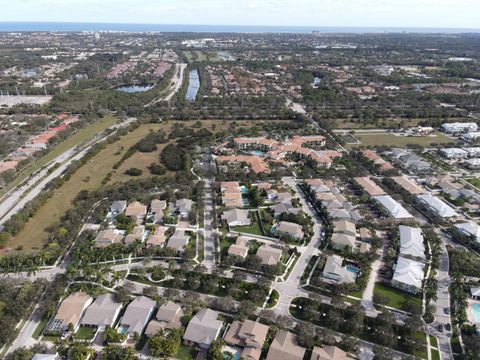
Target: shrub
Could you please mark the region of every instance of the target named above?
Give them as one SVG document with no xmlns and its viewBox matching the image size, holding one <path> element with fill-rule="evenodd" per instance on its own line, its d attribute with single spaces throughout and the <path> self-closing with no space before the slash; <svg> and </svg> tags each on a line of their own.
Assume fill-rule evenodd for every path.
<svg viewBox="0 0 480 360">
<path fill-rule="evenodd" d="M 140 176 L 144 173 L 143 172 L 141 169 L 135 168 L 131 168 L 125 171 L 126 176 L 127 175 L 132 176 Z"/>
</svg>

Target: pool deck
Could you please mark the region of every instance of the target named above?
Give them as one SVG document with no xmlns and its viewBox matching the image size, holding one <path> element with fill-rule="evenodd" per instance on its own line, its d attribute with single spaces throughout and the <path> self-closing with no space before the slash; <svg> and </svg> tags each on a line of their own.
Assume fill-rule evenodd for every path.
<svg viewBox="0 0 480 360">
<path fill-rule="evenodd" d="M 477 324 L 475 325 L 480 326 L 480 319 L 477 319 L 474 312 L 473 307 L 474 304 L 478 304 L 480 307 L 480 301 L 478 300 L 468 299 L 467 315 L 468 319 L 472 324 Z"/>
</svg>

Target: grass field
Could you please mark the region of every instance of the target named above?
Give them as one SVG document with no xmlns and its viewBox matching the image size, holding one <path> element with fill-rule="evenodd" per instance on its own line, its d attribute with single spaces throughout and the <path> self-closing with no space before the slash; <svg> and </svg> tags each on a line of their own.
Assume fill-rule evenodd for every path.
<svg viewBox="0 0 480 360">
<path fill-rule="evenodd" d="M 432 349 L 431 352 L 431 359 L 434 360 L 440 360 L 440 358 L 439 351 L 437 350 Z"/>
<path fill-rule="evenodd" d="M 95 334 L 96 330 L 94 328 L 82 326 L 77 331 L 74 336 L 77 339 L 84 340 L 88 340 L 92 339 Z"/>
<path fill-rule="evenodd" d="M 363 133 L 361 134 L 355 134 L 355 137 L 359 139 L 361 143 L 358 145 L 371 146 L 388 146 L 405 147 L 409 145 L 416 145 L 429 146 L 433 144 L 444 144 L 453 142 L 453 140 L 444 135 L 440 133 L 436 133 L 436 136 L 420 137 L 415 137 L 397 136 L 392 134 L 386 133 L 369 133 L 367 134 Z M 350 145 L 353 146 L 358 146 L 356 145 Z"/>
<path fill-rule="evenodd" d="M 15 180 L 0 191 L 1 196 L 10 190 L 15 186 L 30 176 L 32 172 L 45 165 L 66 151 L 83 142 L 93 137 L 113 125 L 118 121 L 118 118 L 111 116 L 107 116 L 97 121 L 93 124 L 81 129 L 77 132 L 55 147 L 46 155 L 38 159 L 35 163 L 35 168 L 31 167 L 28 167 L 18 173 Z"/>
<path fill-rule="evenodd" d="M 38 340 L 42 332 L 46 326 L 48 322 L 47 320 L 41 320 L 32 335 L 32 337 L 36 340 Z"/>
<path fill-rule="evenodd" d="M 404 292 L 391 287 L 389 287 L 379 283 L 375 283 L 374 294 L 380 294 L 389 299 L 389 302 L 385 305 L 399 309 L 403 309 L 407 302 L 411 302 L 415 303 L 420 306 L 422 305 L 422 301 L 420 297 L 413 296 L 408 294 Z"/>
<path fill-rule="evenodd" d="M 192 360 L 196 358 L 198 351 L 192 348 L 182 344 L 179 349 L 175 355 L 175 358 L 181 360 Z"/>
<path fill-rule="evenodd" d="M 163 124 L 146 124 L 125 135 L 118 141 L 110 144 L 71 176 L 70 180 L 54 191 L 54 195 L 36 213 L 27 223 L 22 231 L 7 243 L 7 247 L 14 249 L 21 247 L 22 251 L 26 252 L 41 248 L 48 236 L 47 228 L 59 220 L 64 213 L 70 208 L 73 200 L 81 190 L 97 190 L 101 185 L 102 181 L 109 172 L 113 171 L 111 181 L 113 183 L 119 181 L 127 181 L 133 179 L 123 172 L 133 164 L 137 167 L 141 168 L 145 167 L 146 171 L 142 176 L 147 177 L 151 175 L 146 168 L 154 157 L 158 160 L 158 152 L 145 154 L 137 152 L 131 157 L 117 170 L 113 170 L 113 166 L 129 148 L 147 135 L 151 130 L 156 131 L 163 129 L 168 134 L 175 122 L 171 121 Z M 232 122 L 209 120 L 202 122 L 203 126 L 211 130 L 214 125 L 216 131 L 227 130 Z M 258 123 L 258 121 L 236 121 L 236 127 L 243 127 Z M 196 121 L 181 122 L 185 126 L 192 126 Z M 144 159 L 147 154 L 150 158 Z"/>
<path fill-rule="evenodd" d="M 474 186 L 478 188 L 480 188 L 480 179 L 476 178 L 468 178 L 470 179 L 465 179 L 467 182 Z"/>
</svg>

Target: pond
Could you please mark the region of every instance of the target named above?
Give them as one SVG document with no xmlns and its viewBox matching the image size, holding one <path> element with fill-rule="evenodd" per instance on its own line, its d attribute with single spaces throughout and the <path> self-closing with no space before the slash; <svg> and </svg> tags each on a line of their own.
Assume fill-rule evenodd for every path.
<svg viewBox="0 0 480 360">
<path fill-rule="evenodd" d="M 127 93 L 132 93 L 145 92 L 150 90 L 155 86 L 153 85 L 125 85 L 127 86 L 122 86 L 115 89 L 117 91 Z"/>
<path fill-rule="evenodd" d="M 197 94 L 199 90 L 200 84 L 199 74 L 197 69 L 193 69 L 195 70 L 191 70 L 189 74 L 189 78 L 188 87 L 186 95 L 186 100 L 191 101 L 195 101 Z"/>
</svg>

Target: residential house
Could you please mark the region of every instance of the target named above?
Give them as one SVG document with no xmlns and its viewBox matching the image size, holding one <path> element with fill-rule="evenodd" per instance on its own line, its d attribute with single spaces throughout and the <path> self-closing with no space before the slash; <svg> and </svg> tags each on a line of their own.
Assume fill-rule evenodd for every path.
<svg viewBox="0 0 480 360">
<path fill-rule="evenodd" d="M 359 236 L 361 240 L 365 242 L 369 242 L 373 239 L 373 235 L 370 229 L 363 227 L 359 229 Z"/>
<path fill-rule="evenodd" d="M 337 255 L 331 255 L 333 256 L 328 256 L 322 274 L 324 278 L 334 282 L 335 283 L 351 283 L 355 282 L 356 277 L 355 273 L 348 270 L 346 266 L 342 266 L 343 262 L 343 258 Z"/>
<path fill-rule="evenodd" d="M 463 159 L 468 157 L 468 152 L 462 149 L 458 148 L 441 148 L 439 152 L 441 155 L 448 159 Z"/>
<path fill-rule="evenodd" d="M 159 223 L 163 219 L 164 213 L 165 208 L 166 210 L 167 203 L 165 200 L 161 200 L 155 199 L 151 201 L 150 210 L 148 215 L 148 219 L 150 223 Z"/>
<path fill-rule="evenodd" d="M 374 181 L 367 177 L 355 177 L 354 179 L 357 183 L 357 184 L 363 188 L 363 190 L 371 196 L 374 196 L 385 195 L 385 193 L 382 188 L 379 187 Z"/>
<path fill-rule="evenodd" d="M 311 360 L 347 360 L 348 358 L 347 353 L 341 349 L 335 346 L 325 345 L 322 347 L 314 346 L 312 353 Z"/>
<path fill-rule="evenodd" d="M 297 336 L 287 331 L 280 330 L 277 331 L 270 347 L 267 355 L 266 360 L 303 360 L 306 350 L 307 349 L 298 345 L 298 340 Z"/>
<path fill-rule="evenodd" d="M 147 207 L 139 202 L 136 201 L 128 205 L 125 211 L 125 215 L 135 220 L 135 221 L 138 225 L 142 224 L 145 218 L 147 211 Z"/>
<path fill-rule="evenodd" d="M 348 247 L 352 250 L 355 246 L 355 236 L 350 235 L 342 233 L 333 233 L 331 239 L 332 247 L 337 250 L 342 250 Z"/>
<path fill-rule="evenodd" d="M 281 236 L 286 235 L 298 240 L 299 240 L 303 239 L 304 235 L 303 230 L 301 225 L 295 223 L 284 221 L 280 221 L 277 225 L 272 228 L 272 231 Z"/>
<path fill-rule="evenodd" d="M 381 196 L 375 196 L 372 198 L 382 205 L 382 206 L 390 216 L 396 219 L 406 219 L 414 217 L 399 203 L 395 200 L 389 195 L 385 195 Z"/>
<path fill-rule="evenodd" d="M 399 255 L 397 262 L 395 266 L 394 273 L 393 277 L 391 281 L 392 286 L 396 287 L 404 291 L 415 294 L 421 292 L 423 279 L 424 275 L 424 263 L 409 259 Z"/>
<path fill-rule="evenodd" d="M 176 201 L 175 206 L 176 211 L 180 216 L 180 217 L 185 219 L 189 217 L 191 210 L 192 212 L 193 201 L 189 199 L 180 199 Z"/>
<path fill-rule="evenodd" d="M 471 287 L 470 290 L 471 298 L 474 300 L 480 300 L 480 287 Z"/>
<path fill-rule="evenodd" d="M 423 238 L 421 229 L 419 228 L 401 225 L 399 226 L 400 244 L 400 254 L 405 257 L 420 261 L 424 261 L 426 257 L 425 254 L 424 238 Z"/>
<path fill-rule="evenodd" d="M 154 233 L 148 237 L 148 238 L 146 243 L 148 247 L 155 246 L 159 247 L 164 245 L 166 241 L 166 232 L 168 229 L 168 227 L 162 226 L 157 226 L 155 229 Z"/>
<path fill-rule="evenodd" d="M 353 236 L 356 236 L 356 227 L 354 223 L 350 221 L 346 220 L 337 220 L 333 222 L 333 231 L 336 233 L 341 233 Z"/>
<path fill-rule="evenodd" d="M 412 180 L 405 176 L 398 176 L 390 178 L 393 180 L 400 186 L 409 193 L 413 195 L 425 194 L 427 190 L 425 190 L 421 187 L 413 180 Z"/>
<path fill-rule="evenodd" d="M 463 223 L 455 224 L 456 229 L 462 233 L 467 236 L 472 237 L 478 242 L 480 242 L 480 226 L 476 223 L 472 221 L 471 221 Z"/>
<path fill-rule="evenodd" d="M 121 331 L 131 337 L 136 333 L 139 335 L 141 335 L 145 329 L 156 306 L 156 302 L 147 297 L 143 296 L 139 296 L 134 299 L 127 307 L 125 313 L 120 321 L 118 327 L 123 330 Z"/>
<path fill-rule="evenodd" d="M 441 125 L 440 129 L 444 132 L 450 134 L 456 134 L 468 132 L 474 132 L 478 130 L 478 125 L 474 122 L 467 122 L 463 123 L 456 122 L 452 123 L 445 123 Z"/>
<path fill-rule="evenodd" d="M 170 248 L 174 249 L 177 251 L 182 252 L 187 244 L 190 238 L 190 236 L 185 233 L 185 230 L 180 229 L 176 229 L 174 233 L 168 240 L 166 248 Z"/>
<path fill-rule="evenodd" d="M 228 250 L 228 255 L 241 257 L 241 258 L 245 259 L 247 257 L 249 249 L 249 245 L 250 239 L 244 236 L 239 236 L 234 244 L 231 245 Z"/>
<path fill-rule="evenodd" d="M 280 260 L 281 260 L 283 253 L 283 249 L 266 245 L 267 244 L 264 244 L 258 248 L 256 255 L 257 256 L 261 259 L 261 264 L 266 265 L 277 265 Z"/>
<path fill-rule="evenodd" d="M 86 326 L 99 328 L 97 329 L 102 330 L 107 326 L 113 326 L 120 312 L 122 307 L 121 303 L 116 302 L 113 294 L 107 293 L 108 294 L 103 294 L 97 297 L 95 300 L 86 310 L 82 320 L 81 321 L 81 325 Z"/>
<path fill-rule="evenodd" d="M 94 299 L 84 292 L 76 292 L 71 294 L 63 300 L 58 309 L 56 314 L 49 322 L 46 327 L 45 331 L 49 332 L 62 333 L 68 330 L 69 324 L 72 326 L 74 331 L 78 328 L 82 316 L 85 310 L 92 302 Z"/>
<path fill-rule="evenodd" d="M 108 230 L 103 230 L 98 233 L 94 241 L 95 243 L 95 247 L 102 248 L 116 243 L 120 243 L 124 238 L 123 231 L 121 231 L 114 229 L 106 229 Z"/>
<path fill-rule="evenodd" d="M 247 210 L 243 210 L 235 208 L 235 209 L 228 210 L 223 213 L 221 217 L 222 220 L 225 220 L 229 227 L 246 226 L 250 225 L 251 224 L 251 220 L 249 217 L 249 211 Z"/>
<path fill-rule="evenodd" d="M 127 205 L 127 201 L 123 200 L 119 200 L 121 201 L 113 201 L 110 207 L 110 211 L 113 217 L 114 217 L 125 212 Z"/>
<path fill-rule="evenodd" d="M 150 321 L 145 331 L 145 335 L 150 336 L 150 337 L 156 335 L 160 330 L 165 329 L 177 329 L 182 327 L 181 319 L 184 314 L 182 306 L 169 300 L 161 305 L 156 313 L 155 318 Z"/>
<path fill-rule="evenodd" d="M 458 213 L 451 207 L 437 197 L 433 196 L 429 194 L 419 195 L 417 197 L 418 201 L 424 205 L 436 216 L 443 218 L 454 218 L 458 216 Z"/>
<path fill-rule="evenodd" d="M 268 333 L 269 327 L 257 321 L 245 320 L 244 322 L 234 321 L 229 327 L 224 337 L 225 341 L 228 345 L 243 349 L 239 355 L 242 358 L 246 360 L 259 360 L 261 355 L 263 345 L 266 339 Z"/>
<path fill-rule="evenodd" d="M 141 225 L 138 225 L 133 228 L 132 233 L 128 234 L 125 238 L 125 244 L 129 245 L 135 243 L 136 241 L 143 242 L 145 239 L 145 226 Z"/>
<path fill-rule="evenodd" d="M 223 322 L 218 319 L 219 313 L 210 309 L 200 309 L 190 321 L 183 336 L 184 341 L 189 344 L 194 344 L 201 349 L 208 349 L 214 340 L 218 337 L 223 326 Z"/>
</svg>

